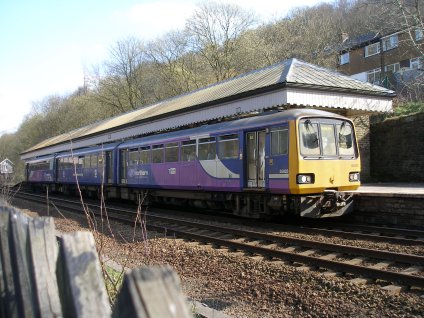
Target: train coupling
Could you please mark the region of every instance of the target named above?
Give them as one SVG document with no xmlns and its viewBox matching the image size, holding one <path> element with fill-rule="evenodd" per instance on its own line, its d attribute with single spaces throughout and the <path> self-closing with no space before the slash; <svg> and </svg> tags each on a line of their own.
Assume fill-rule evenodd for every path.
<svg viewBox="0 0 424 318">
<path fill-rule="evenodd" d="M 352 212 L 353 208 L 353 194 L 349 194 L 341 192 L 334 190 L 326 190 L 319 196 L 305 196 L 300 198 L 300 214 L 302 217 L 319 218 L 332 217 L 336 217 L 344 215 Z"/>
</svg>

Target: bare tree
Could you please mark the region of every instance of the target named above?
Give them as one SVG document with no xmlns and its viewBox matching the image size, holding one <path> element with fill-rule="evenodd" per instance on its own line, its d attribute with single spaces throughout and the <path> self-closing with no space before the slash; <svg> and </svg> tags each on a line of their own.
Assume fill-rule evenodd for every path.
<svg viewBox="0 0 424 318">
<path fill-rule="evenodd" d="M 142 83 L 142 70 L 141 66 L 143 61 L 143 56 L 142 45 L 140 41 L 134 38 L 127 38 L 126 40 L 118 41 L 115 46 L 111 48 L 109 60 L 104 63 L 104 75 L 97 74 L 97 81 L 95 87 L 96 92 L 95 96 L 101 103 L 115 109 L 117 113 L 133 110 L 143 104 L 144 98 L 144 93 Z"/>
<path fill-rule="evenodd" d="M 198 56 L 192 52 L 189 42 L 189 37 L 185 31 L 173 31 L 158 39 L 150 42 L 146 46 L 146 58 L 153 66 L 152 75 L 159 77 L 161 85 L 156 85 L 156 94 L 158 98 L 165 98 L 183 93 L 199 87 L 206 84 L 201 78 L 201 72 L 198 71 L 201 67 Z"/>
<path fill-rule="evenodd" d="M 212 70 L 215 80 L 219 81 L 236 75 L 234 68 L 236 60 L 236 51 L 240 48 L 239 44 L 241 35 L 254 25 L 255 19 L 253 13 L 242 9 L 236 5 L 213 2 L 202 2 L 191 18 L 187 20 L 186 29 L 192 40 L 191 44 L 195 52 L 199 52 L 202 58 L 206 60 Z"/>
</svg>

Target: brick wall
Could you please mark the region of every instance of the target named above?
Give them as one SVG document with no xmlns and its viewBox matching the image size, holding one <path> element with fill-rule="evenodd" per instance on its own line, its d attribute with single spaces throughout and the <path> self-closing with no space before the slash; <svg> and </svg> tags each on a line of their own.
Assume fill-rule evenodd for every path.
<svg viewBox="0 0 424 318">
<path fill-rule="evenodd" d="M 390 119 L 380 123 L 374 124 L 371 127 L 370 139 L 371 151 L 371 177 L 376 181 L 403 182 L 424 182 L 424 113 L 421 113 L 413 115 Z"/>
</svg>

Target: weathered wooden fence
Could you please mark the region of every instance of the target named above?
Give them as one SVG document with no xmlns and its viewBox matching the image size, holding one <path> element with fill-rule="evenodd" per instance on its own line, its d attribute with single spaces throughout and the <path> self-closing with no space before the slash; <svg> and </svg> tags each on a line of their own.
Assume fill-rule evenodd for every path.
<svg viewBox="0 0 424 318">
<path fill-rule="evenodd" d="M 56 236 L 53 217 L 40 217 L 32 218 L 0 201 L 0 317 L 159 317 L 192 317 L 181 291 L 179 278 L 169 266 L 136 269 L 126 273 L 122 287 L 113 310 L 110 306 L 93 237 L 90 232 L 78 232 Z"/>
</svg>

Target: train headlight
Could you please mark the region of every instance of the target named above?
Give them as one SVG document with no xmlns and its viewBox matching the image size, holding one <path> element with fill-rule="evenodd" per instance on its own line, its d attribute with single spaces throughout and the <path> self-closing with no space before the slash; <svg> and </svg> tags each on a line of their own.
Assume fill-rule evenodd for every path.
<svg viewBox="0 0 424 318">
<path fill-rule="evenodd" d="M 298 174 L 296 180 L 297 178 L 297 184 L 310 184 L 314 183 L 314 174 Z"/>
<path fill-rule="evenodd" d="M 360 173 L 358 172 L 353 172 L 349 173 L 349 181 L 352 182 L 356 182 L 360 181 Z"/>
</svg>

